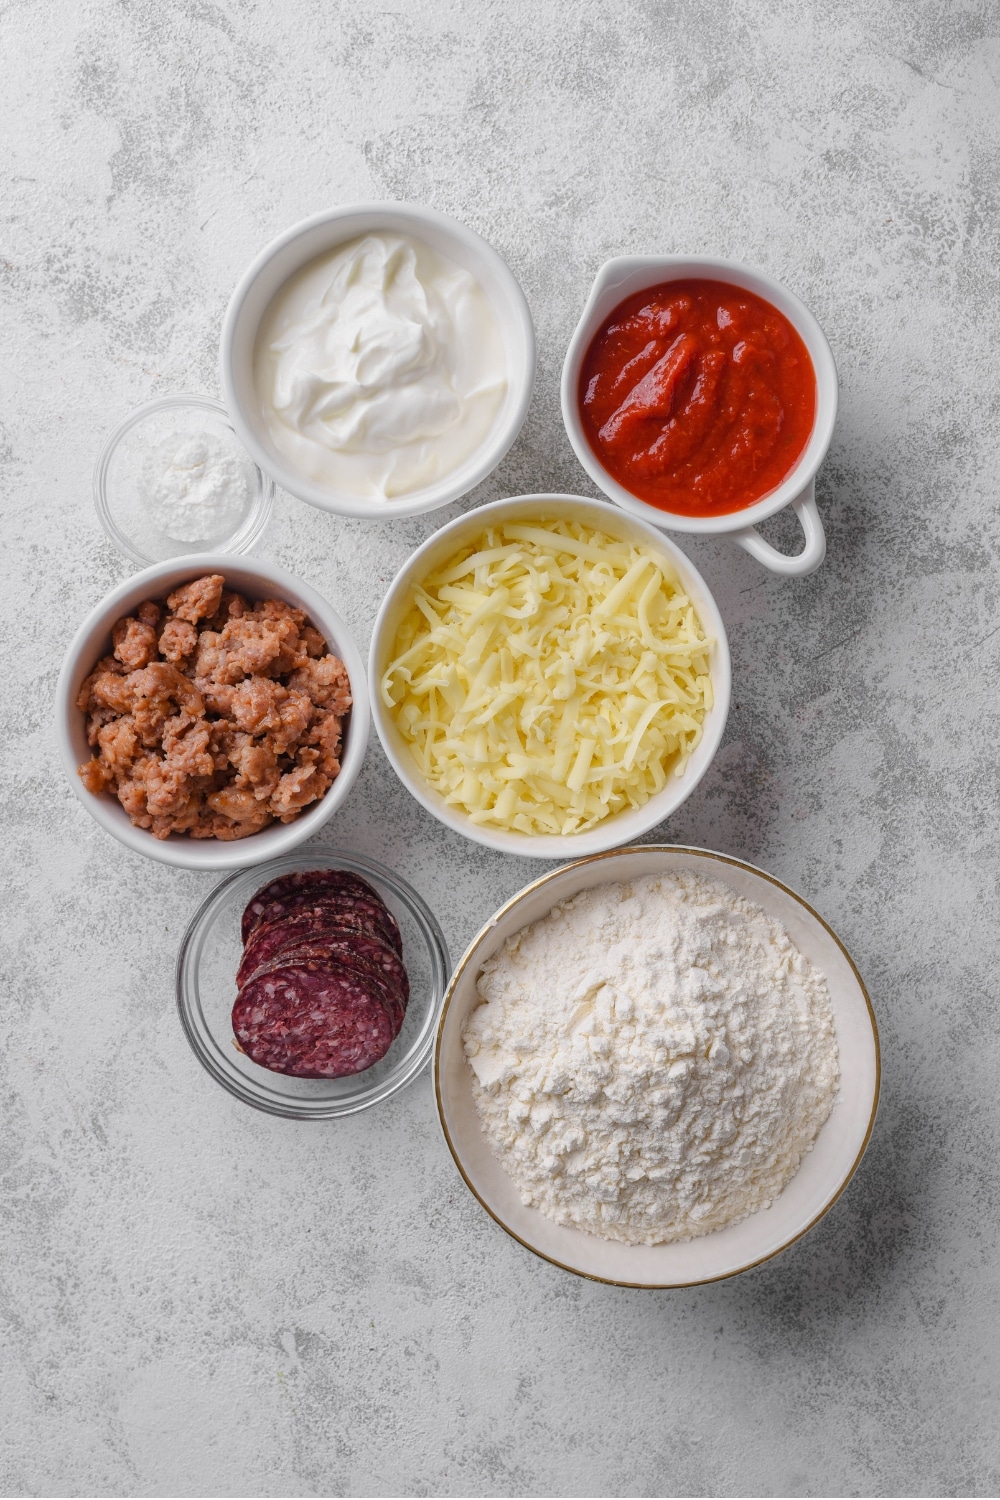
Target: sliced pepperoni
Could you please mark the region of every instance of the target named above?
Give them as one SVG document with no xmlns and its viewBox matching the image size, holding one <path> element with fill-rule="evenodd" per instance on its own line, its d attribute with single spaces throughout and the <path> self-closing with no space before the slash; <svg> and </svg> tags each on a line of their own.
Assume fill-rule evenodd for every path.
<svg viewBox="0 0 1000 1500">
<path fill-rule="evenodd" d="M 309 904 L 299 908 L 299 913 L 312 915 L 318 923 L 327 922 L 346 922 L 363 927 L 365 920 L 381 933 L 398 952 L 402 953 L 402 941 L 397 923 L 384 904 L 350 894 L 325 892 L 320 894 Z"/>
<path fill-rule="evenodd" d="M 268 963 L 260 966 L 247 978 L 245 985 L 266 975 L 278 973 L 285 968 L 305 962 L 317 965 L 332 972 L 343 970 L 357 980 L 368 992 L 381 1000 L 390 1015 L 393 1039 L 401 1031 L 406 1011 L 406 1001 L 402 993 L 384 973 L 368 961 L 362 958 L 347 945 L 341 951 L 327 943 L 304 943 L 285 951 Z"/>
<path fill-rule="evenodd" d="M 289 914 L 301 905 L 308 905 L 321 891 L 352 893 L 385 906 L 379 894 L 366 880 L 350 871 L 319 869 L 320 870 L 295 872 L 276 878 L 257 891 L 245 909 L 242 920 L 242 940 L 245 944 L 254 928 L 265 920 L 275 920 L 283 914 Z"/>
<path fill-rule="evenodd" d="M 398 925 L 375 888 L 351 871 L 324 870 L 296 872 L 267 883 L 245 908 L 242 926 L 245 950 L 237 975 L 239 994 L 233 1010 L 233 1024 L 238 1046 L 254 1061 L 275 1071 L 303 1077 L 340 1077 L 362 1071 L 383 1056 L 402 1026 L 410 994 Z"/>
<path fill-rule="evenodd" d="M 258 929 L 253 935 L 246 948 L 236 976 L 237 988 L 241 987 L 264 968 L 281 961 L 284 954 L 303 945 L 325 948 L 342 958 L 347 954 L 352 954 L 384 976 L 394 989 L 405 1007 L 410 996 L 407 972 L 397 952 L 386 941 L 381 933 L 347 925 L 333 918 L 320 926 L 308 917 L 290 919 Z"/>
<path fill-rule="evenodd" d="M 252 924 L 247 927 L 247 913 L 244 914 L 244 943 L 248 942 L 262 927 L 297 916 L 311 914 L 317 916 L 327 908 L 366 915 L 383 930 L 386 936 L 398 952 L 402 953 L 402 941 L 397 922 L 379 896 L 374 893 L 342 890 L 329 886 L 301 888 L 256 905 L 261 909 L 253 914 Z"/>
<path fill-rule="evenodd" d="M 234 1033 L 242 1050 L 252 1061 L 272 1071 L 303 1078 L 338 1078 L 362 1072 L 384 1057 L 393 1039 L 392 1019 L 383 1001 L 349 971 L 304 958 L 248 982 L 237 997 L 232 1015 Z"/>
<path fill-rule="evenodd" d="M 309 941 L 321 933 L 329 932 L 347 936 L 354 935 L 389 946 L 401 964 L 401 959 L 385 927 L 369 914 L 356 909 L 324 908 L 316 911 L 311 910 L 271 923 L 262 924 L 252 934 L 246 946 L 237 976 L 237 984 L 242 985 L 246 974 L 263 962 L 267 962 L 286 947 Z"/>
</svg>

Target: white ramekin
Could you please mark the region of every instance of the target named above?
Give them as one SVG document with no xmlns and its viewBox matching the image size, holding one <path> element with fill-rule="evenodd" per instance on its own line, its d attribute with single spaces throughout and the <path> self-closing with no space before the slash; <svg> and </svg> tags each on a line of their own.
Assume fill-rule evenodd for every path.
<svg viewBox="0 0 1000 1500">
<path fill-rule="evenodd" d="M 575 453 L 588 474 L 610 499 L 633 515 L 662 528 L 694 534 L 727 534 L 764 566 L 782 575 L 802 576 L 820 568 L 826 553 L 825 535 L 815 499 L 814 479 L 830 447 L 838 406 L 838 379 L 832 351 L 815 317 L 795 294 L 762 272 L 725 258 L 691 255 L 618 257 L 605 263 L 598 272 L 566 355 L 562 372 L 561 401 L 564 424 Z M 748 508 L 718 516 L 690 516 L 666 511 L 645 502 L 623 487 L 606 469 L 589 444 L 580 419 L 578 395 L 581 368 L 590 343 L 617 306 L 633 294 L 662 283 L 683 279 L 715 280 L 746 289 L 777 307 L 798 331 L 810 355 L 817 379 L 817 410 L 811 437 L 794 468 L 777 488 Z M 806 540 L 803 551 L 791 557 L 778 552 L 755 530 L 755 525 L 790 504 L 799 519 Z"/>
<path fill-rule="evenodd" d="M 317 832 L 343 803 L 360 771 L 368 742 L 370 714 L 363 661 L 341 618 L 314 589 L 273 564 L 242 559 L 226 553 L 203 553 L 157 564 L 119 584 L 85 619 L 68 648 L 56 687 L 55 723 L 60 755 L 70 783 L 85 808 L 105 830 L 135 852 L 175 867 L 209 870 L 237 869 L 283 856 Z M 84 717 L 75 704 L 81 685 L 98 660 L 112 650 L 111 626 L 147 599 L 161 601 L 179 585 L 210 573 L 223 573 L 228 586 L 256 600 L 275 597 L 304 610 L 328 641 L 329 649 L 344 661 L 354 702 L 345 729 L 341 771 L 324 797 L 289 824 L 274 824 L 246 838 L 233 841 L 195 840 L 177 835 L 161 841 L 144 829 L 135 827 L 115 797 L 108 793 L 96 795 L 85 789 L 77 769 L 94 754 L 87 743 Z"/>
<path fill-rule="evenodd" d="M 688 558 L 661 531 L 598 500 L 568 495 L 535 494 L 500 500 L 467 513 L 441 528 L 411 556 L 389 587 L 374 626 L 369 663 L 369 683 L 373 720 L 385 752 L 401 781 L 421 805 L 447 827 L 473 841 L 500 852 L 552 860 L 594 854 L 638 838 L 663 821 L 685 801 L 705 774 L 720 744 L 729 710 L 731 687 L 730 657 L 724 623 L 709 589 Z M 411 587 L 488 526 L 513 521 L 544 519 L 577 520 L 622 540 L 636 542 L 663 561 L 664 567 L 675 573 L 695 605 L 705 631 L 714 641 L 709 662 L 715 704 L 705 719 L 703 734 L 681 777 L 674 777 L 643 806 L 610 816 L 591 830 L 573 835 L 529 835 L 476 824 L 426 783 L 381 696 L 380 680 L 389 662 L 398 626 L 409 605 Z"/>
<path fill-rule="evenodd" d="M 476 233 L 450 217 L 418 205 L 393 202 L 356 203 L 320 213 L 291 227 L 262 250 L 240 279 L 227 307 L 220 342 L 220 370 L 223 395 L 234 429 L 257 465 L 285 490 L 303 500 L 331 513 L 381 520 L 429 512 L 460 498 L 487 477 L 505 456 L 521 428 L 530 403 L 535 373 L 535 336 L 530 310 L 520 285 L 498 252 Z M 437 483 L 388 501 L 336 492 L 299 472 L 273 446 L 261 418 L 253 381 L 253 353 L 260 321 L 275 294 L 296 272 L 318 256 L 361 235 L 380 231 L 397 232 L 415 237 L 468 270 L 481 285 L 495 315 L 503 339 L 507 363 L 507 393 L 488 436 L 469 458 Z"/>
</svg>

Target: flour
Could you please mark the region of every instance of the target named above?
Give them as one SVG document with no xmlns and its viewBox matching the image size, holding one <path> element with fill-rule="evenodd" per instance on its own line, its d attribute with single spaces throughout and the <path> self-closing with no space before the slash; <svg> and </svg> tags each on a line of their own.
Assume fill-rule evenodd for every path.
<svg viewBox="0 0 1000 1500">
<path fill-rule="evenodd" d="M 198 435 L 172 434 L 157 444 L 147 456 L 141 471 L 140 498 L 150 518 L 160 531 L 175 540 L 195 542 L 217 540 L 233 532 L 239 524 L 251 498 L 252 477 L 249 461 L 215 435 L 206 432 Z"/>
<path fill-rule="evenodd" d="M 525 1202 L 558 1221 L 615 1240 L 649 1244 L 694 1238 L 767 1208 L 795 1173 L 833 1107 L 839 1079 L 838 1051 L 826 983 L 777 922 L 723 883 L 684 872 L 598 887 L 575 897 L 511 938 L 484 966 L 477 985 L 484 1002 L 466 1020 L 463 1036 L 483 1131 Z"/>
</svg>

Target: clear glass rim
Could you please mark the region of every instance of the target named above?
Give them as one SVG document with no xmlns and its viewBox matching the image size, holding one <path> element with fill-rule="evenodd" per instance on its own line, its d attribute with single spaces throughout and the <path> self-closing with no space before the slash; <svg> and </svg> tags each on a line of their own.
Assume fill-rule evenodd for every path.
<svg viewBox="0 0 1000 1500">
<path fill-rule="evenodd" d="M 154 399 L 131 411 L 110 433 L 94 467 L 93 478 L 93 499 L 98 518 L 106 534 L 119 551 L 130 560 L 144 567 L 164 560 L 142 552 L 117 524 L 111 512 L 107 491 L 108 473 L 113 456 L 124 437 L 139 423 L 158 412 L 184 407 L 205 411 L 221 419 L 232 432 L 234 439 L 252 467 L 257 480 L 257 496 L 240 528 L 230 538 L 218 543 L 192 545 L 195 551 L 213 550 L 238 555 L 248 552 L 260 538 L 270 519 L 275 489 L 274 480 L 261 469 L 246 451 L 222 402 L 200 395 L 178 393 Z"/>
<path fill-rule="evenodd" d="M 175 968 L 176 1001 L 181 1024 L 195 1056 L 216 1082 L 241 1101 L 272 1115 L 302 1120 L 332 1119 L 352 1115 L 386 1100 L 410 1084 L 430 1061 L 451 967 L 447 946 L 440 925 L 424 899 L 398 874 L 365 855 L 324 845 L 311 845 L 265 864 L 237 870 L 216 886 L 200 904 L 182 937 Z M 314 1100 L 286 1097 L 263 1081 L 252 1081 L 236 1071 L 210 1032 L 202 1007 L 197 975 L 203 942 L 215 915 L 235 883 L 248 878 L 263 885 L 271 876 L 268 871 L 280 865 L 282 871 L 313 866 L 318 861 L 335 861 L 339 866 L 370 877 L 385 885 L 409 911 L 426 945 L 431 967 L 431 999 L 420 1033 L 400 1066 L 368 1089 L 345 1099 Z"/>
</svg>

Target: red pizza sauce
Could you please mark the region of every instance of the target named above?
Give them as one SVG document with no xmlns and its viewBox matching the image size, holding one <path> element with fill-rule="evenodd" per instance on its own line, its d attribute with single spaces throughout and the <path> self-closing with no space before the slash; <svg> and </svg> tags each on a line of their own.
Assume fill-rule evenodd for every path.
<svg viewBox="0 0 1000 1500">
<path fill-rule="evenodd" d="M 774 490 L 797 462 L 811 434 L 816 410 L 816 377 L 808 351 L 792 324 L 772 305 L 752 293 L 726 283 L 693 279 L 668 282 L 642 291 L 622 302 L 593 339 L 583 360 L 578 395 L 583 428 L 594 454 L 624 489 L 662 510 L 690 516 L 710 516 L 742 510 Z"/>
</svg>

